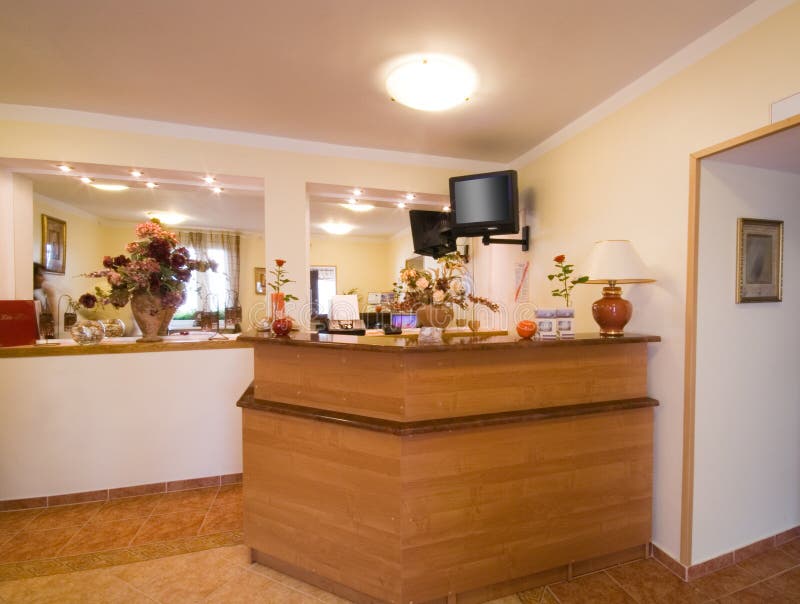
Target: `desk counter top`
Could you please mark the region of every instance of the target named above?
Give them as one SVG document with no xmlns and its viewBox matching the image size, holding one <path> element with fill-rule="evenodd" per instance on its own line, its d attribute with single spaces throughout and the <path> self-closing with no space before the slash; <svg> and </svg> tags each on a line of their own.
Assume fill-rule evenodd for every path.
<svg viewBox="0 0 800 604">
<path fill-rule="evenodd" d="M 293 333 L 289 336 L 277 337 L 269 333 L 247 332 L 240 336 L 239 341 L 274 346 L 291 346 L 314 347 L 320 349 L 334 349 L 398 353 L 423 353 L 432 352 L 515 349 L 546 349 L 593 345 L 609 345 L 654 342 L 660 342 L 660 336 L 634 334 L 613 338 L 601 337 L 597 334 L 576 334 L 575 339 L 553 340 L 536 339 L 528 340 L 508 335 L 502 336 L 492 335 L 486 336 L 466 334 L 445 334 L 442 343 L 421 342 L 416 337 L 324 335 L 313 333 Z"/>
<path fill-rule="evenodd" d="M 250 343 L 240 340 L 234 335 L 229 335 L 227 340 L 208 340 L 212 333 L 205 333 L 201 335 L 181 336 L 164 336 L 164 341 L 153 343 L 137 343 L 135 337 L 107 338 L 95 345 L 79 345 L 70 339 L 53 340 L 56 344 L 23 346 L 0 348 L 0 358 L 17 358 L 115 354 L 155 352 L 174 352 L 194 350 L 208 350 L 246 348 L 253 347 Z"/>
</svg>

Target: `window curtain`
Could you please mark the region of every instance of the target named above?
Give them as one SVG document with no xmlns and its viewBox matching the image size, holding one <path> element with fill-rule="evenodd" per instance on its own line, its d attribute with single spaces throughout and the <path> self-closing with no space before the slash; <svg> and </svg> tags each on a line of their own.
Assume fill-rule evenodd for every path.
<svg viewBox="0 0 800 604">
<path fill-rule="evenodd" d="M 239 260 L 240 250 L 240 236 L 235 233 L 226 232 L 178 231 L 178 238 L 182 244 L 194 250 L 196 259 L 204 260 L 214 258 L 214 250 L 223 250 L 224 262 L 217 267 L 217 272 L 225 275 L 227 282 L 227 299 L 219 301 L 219 307 L 233 305 L 239 298 L 239 286 L 240 264 Z M 207 273 L 196 272 L 197 283 L 205 293 L 210 291 Z M 205 306 L 205 299 L 200 303 Z"/>
</svg>

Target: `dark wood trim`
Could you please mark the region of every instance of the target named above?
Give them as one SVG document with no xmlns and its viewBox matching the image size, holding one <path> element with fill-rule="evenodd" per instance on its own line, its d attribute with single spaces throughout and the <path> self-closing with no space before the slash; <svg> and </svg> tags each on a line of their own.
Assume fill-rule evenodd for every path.
<svg viewBox="0 0 800 604">
<path fill-rule="evenodd" d="M 566 405 L 479 415 L 403 422 L 278 402 L 254 398 L 249 389 L 236 404 L 240 407 L 316 421 L 340 424 L 355 428 L 387 433 L 399 436 L 410 436 L 438 432 L 445 432 L 527 422 L 544 421 L 553 419 L 658 406 L 658 401 L 649 397 Z"/>
</svg>

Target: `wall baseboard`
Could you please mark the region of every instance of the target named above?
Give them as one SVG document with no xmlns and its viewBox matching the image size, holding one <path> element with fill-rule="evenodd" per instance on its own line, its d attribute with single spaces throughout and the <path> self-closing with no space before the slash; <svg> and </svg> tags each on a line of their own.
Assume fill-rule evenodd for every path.
<svg viewBox="0 0 800 604">
<path fill-rule="evenodd" d="M 684 581 L 689 582 L 712 573 L 734 565 L 747 559 L 779 547 L 788 542 L 800 536 L 800 525 L 790 529 L 705 561 L 691 566 L 686 566 L 673 558 L 655 545 L 652 545 L 653 557 L 671 572 Z"/>
<path fill-rule="evenodd" d="M 30 498 L 0 501 L 0 512 L 91 502 L 111 500 L 120 498 L 218 486 L 242 483 L 242 473 L 230 474 L 138 485 L 74 493 L 44 496 Z"/>
</svg>

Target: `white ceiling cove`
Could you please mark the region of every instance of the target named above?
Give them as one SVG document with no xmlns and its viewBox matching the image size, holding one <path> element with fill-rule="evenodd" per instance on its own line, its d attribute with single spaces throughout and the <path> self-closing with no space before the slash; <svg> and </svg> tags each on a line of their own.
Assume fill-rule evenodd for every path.
<svg viewBox="0 0 800 604">
<path fill-rule="evenodd" d="M 0 103 L 70 109 L 345 145 L 506 163 L 520 156 L 748 5 L 752 0 L 497 0 L 407 0 L 399 3 L 380 0 L 304 0 L 295 2 L 190 0 L 142 0 L 124 4 L 105 0 L 4 2 L 0 30 Z M 383 85 L 387 69 L 397 57 L 420 52 L 452 54 L 474 65 L 480 84 L 469 102 L 451 111 L 432 113 L 416 111 L 390 101 Z"/>
</svg>

